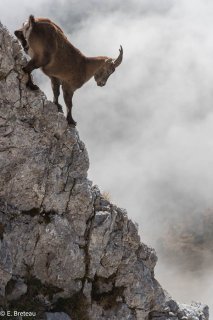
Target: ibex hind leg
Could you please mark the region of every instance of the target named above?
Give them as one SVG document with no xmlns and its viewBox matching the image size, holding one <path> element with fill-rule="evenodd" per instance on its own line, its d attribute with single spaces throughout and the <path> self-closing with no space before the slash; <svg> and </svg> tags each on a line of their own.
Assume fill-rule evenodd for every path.
<svg viewBox="0 0 213 320">
<path fill-rule="evenodd" d="M 26 83 L 26 86 L 33 91 L 39 90 L 39 87 L 35 84 L 33 82 L 31 74 L 28 74 L 28 79 Z"/>
<path fill-rule="evenodd" d="M 67 109 L 67 118 L 68 124 L 70 124 L 76 126 L 77 123 L 76 122 L 73 118 L 72 115 L 72 102 L 73 92 L 67 84 L 62 83 L 63 95 L 64 99 Z"/>
<path fill-rule="evenodd" d="M 73 119 L 72 114 L 72 105 L 69 109 L 68 107 L 67 120 L 68 124 L 76 126 L 77 122 Z"/>
<path fill-rule="evenodd" d="M 76 126 L 77 122 L 73 119 L 72 115 L 69 111 L 67 115 L 67 120 L 68 124 Z"/>
<path fill-rule="evenodd" d="M 59 104 L 58 100 L 60 93 L 60 87 L 61 83 L 60 80 L 54 77 L 50 77 L 51 81 L 51 84 L 53 92 L 53 102 L 57 105 L 58 109 L 58 112 L 63 113 L 63 109 L 61 105 Z"/>
</svg>

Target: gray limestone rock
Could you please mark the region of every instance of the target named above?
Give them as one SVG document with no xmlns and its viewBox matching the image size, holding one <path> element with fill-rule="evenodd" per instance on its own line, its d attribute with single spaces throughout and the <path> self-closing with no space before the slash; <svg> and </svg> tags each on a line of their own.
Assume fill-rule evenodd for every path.
<svg viewBox="0 0 213 320">
<path fill-rule="evenodd" d="M 66 314 L 62 312 L 58 313 L 60 312 L 55 312 L 57 313 L 48 313 L 44 314 L 46 315 L 46 320 L 71 320 L 71 318 Z"/>
<path fill-rule="evenodd" d="M 83 319 L 112 320 L 181 319 L 208 320 L 208 307 L 198 304 L 183 306 L 173 301 L 154 278 L 154 269 L 157 259 L 155 251 L 141 243 L 136 225 L 129 219 L 125 211 L 111 204 L 87 178 L 89 163 L 86 147 L 80 140 L 76 129 L 68 126 L 65 118 L 53 103 L 49 102 L 41 91 L 33 92 L 25 87 L 26 78 L 22 70 L 26 62 L 19 45 L 2 25 L 0 25 L 0 305 L 2 310 L 9 309 L 36 312 L 38 319 Z"/>
<path fill-rule="evenodd" d="M 17 279 L 12 279 L 14 280 L 10 282 L 11 284 L 11 288 L 8 288 L 7 286 L 7 293 L 6 291 L 7 300 L 10 301 L 17 300 L 23 295 L 27 293 L 27 286 L 24 282 L 23 279 L 19 278 Z"/>
</svg>

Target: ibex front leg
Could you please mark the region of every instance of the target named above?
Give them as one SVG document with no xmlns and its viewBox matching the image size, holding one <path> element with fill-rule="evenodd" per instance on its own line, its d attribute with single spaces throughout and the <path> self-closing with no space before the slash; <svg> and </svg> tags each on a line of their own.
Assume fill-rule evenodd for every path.
<svg viewBox="0 0 213 320">
<path fill-rule="evenodd" d="M 68 83 L 62 83 L 63 95 L 64 99 L 67 109 L 67 118 L 68 124 L 72 124 L 72 125 L 76 126 L 76 122 L 74 120 L 72 116 L 72 102 L 73 92 Z"/>
<path fill-rule="evenodd" d="M 16 30 L 14 33 L 15 35 L 19 40 L 20 41 L 23 48 L 26 53 L 28 54 L 29 46 L 23 34 L 23 30 Z M 31 74 L 28 73 L 28 79 L 26 85 L 28 87 L 32 90 L 38 90 L 39 88 L 38 86 L 34 84 L 32 79 Z"/>
<path fill-rule="evenodd" d="M 46 66 L 49 62 L 50 58 L 49 59 L 49 54 L 44 53 L 42 57 L 40 57 L 37 55 L 36 55 L 29 61 L 25 67 L 23 67 L 23 71 L 28 74 L 28 80 L 26 84 L 26 86 L 30 87 L 30 89 L 35 90 L 39 88 L 37 86 L 33 84 L 31 77 L 31 72 L 36 69 Z"/>
<path fill-rule="evenodd" d="M 23 71 L 28 74 L 28 79 L 26 85 L 28 87 L 32 90 L 38 90 L 39 88 L 38 86 L 33 83 L 31 75 L 31 72 L 35 69 L 39 68 L 40 66 L 37 64 L 35 59 L 31 59 L 25 67 L 23 67 Z"/>
</svg>

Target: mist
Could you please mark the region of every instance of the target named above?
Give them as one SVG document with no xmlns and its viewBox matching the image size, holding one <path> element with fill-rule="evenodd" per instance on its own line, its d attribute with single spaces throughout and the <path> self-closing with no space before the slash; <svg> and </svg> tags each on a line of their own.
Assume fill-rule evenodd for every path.
<svg viewBox="0 0 213 320">
<path fill-rule="evenodd" d="M 150 0 L 142 1 L 130 0 L 125 3 L 120 0 L 114 1 L 74 1 L 63 0 L 59 1 L 37 0 L 33 2 L 8 0 L 7 5 L 0 3 L 0 19 L 12 32 L 23 23 L 32 12 L 35 16 L 46 16 L 57 22 L 63 29 L 72 43 L 88 56 L 105 55 L 117 58 L 120 43 L 124 49 L 124 59 L 122 64 L 109 79 L 105 87 L 99 89 L 93 79 L 74 94 L 73 116 L 76 121 L 80 136 L 87 146 L 90 159 L 89 179 L 100 186 L 101 190 L 110 193 L 111 201 L 127 209 L 129 217 L 138 223 L 142 241 L 156 248 L 159 259 L 156 270 L 156 277 L 175 298 L 182 302 L 197 300 L 212 306 L 213 281 L 212 270 L 213 254 L 211 232 L 207 228 L 213 220 L 213 171 L 213 43 L 211 31 L 213 27 L 213 3 L 209 0 Z M 49 80 L 38 71 L 35 76 L 42 90 L 52 99 Z M 206 223 L 207 215 L 210 222 Z"/>
</svg>

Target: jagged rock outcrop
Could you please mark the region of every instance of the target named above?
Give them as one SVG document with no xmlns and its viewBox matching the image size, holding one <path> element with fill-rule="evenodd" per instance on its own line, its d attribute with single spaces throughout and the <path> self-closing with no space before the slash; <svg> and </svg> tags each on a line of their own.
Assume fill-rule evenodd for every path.
<svg viewBox="0 0 213 320">
<path fill-rule="evenodd" d="M 194 304 L 190 307 L 180 306 L 164 291 L 154 277 L 154 269 L 157 259 L 155 251 L 140 242 L 136 225 L 127 216 L 125 211 L 111 204 L 87 178 L 87 172 L 89 164 L 88 156 L 85 146 L 80 140 L 76 129 L 68 126 L 65 117 L 57 111 L 57 107 L 46 99 L 42 92 L 33 92 L 26 89 L 22 69 L 25 60 L 18 44 L 1 25 L 0 27 L 0 297 L 1 315 L 8 310 L 19 312 L 20 320 L 26 312 L 36 313 L 35 319 L 56 319 L 131 320 L 155 319 L 162 320 L 192 319 L 197 320 L 208 319 L 208 308 L 200 304 Z"/>
</svg>

